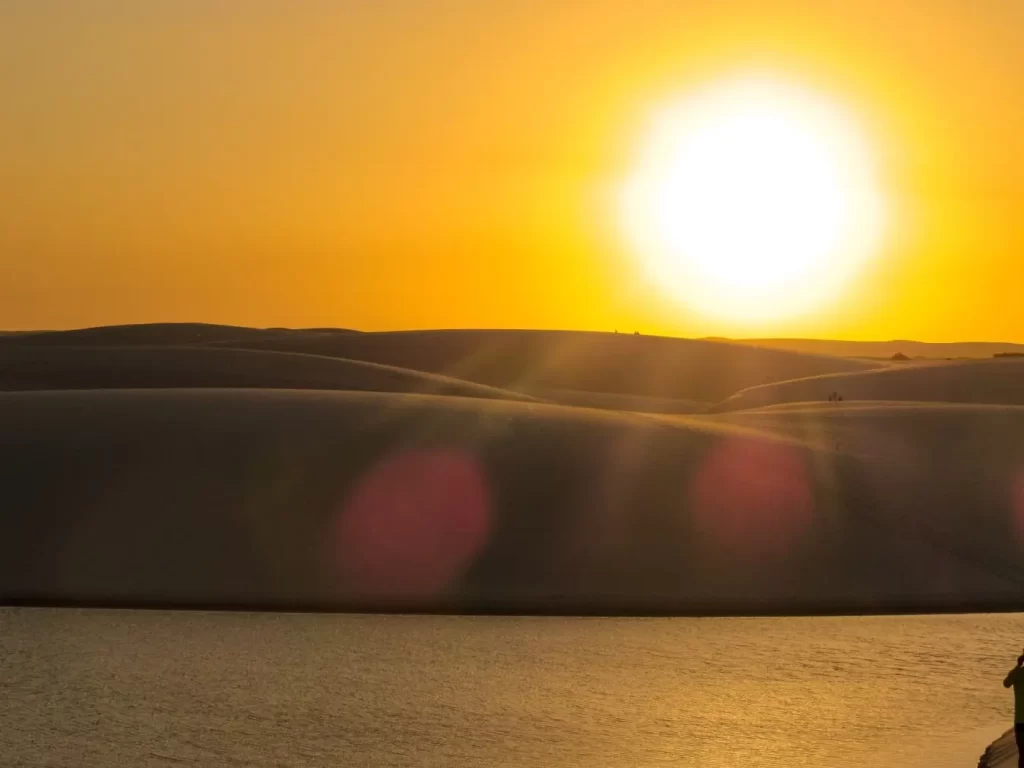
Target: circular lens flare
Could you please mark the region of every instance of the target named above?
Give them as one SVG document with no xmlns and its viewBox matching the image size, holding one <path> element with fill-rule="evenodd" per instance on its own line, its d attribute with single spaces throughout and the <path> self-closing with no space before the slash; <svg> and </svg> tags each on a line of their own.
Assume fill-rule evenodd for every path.
<svg viewBox="0 0 1024 768">
<path fill-rule="evenodd" d="M 436 597 L 445 591 L 473 561 L 486 544 L 492 527 L 489 491 L 484 472 L 472 456 L 457 451 L 440 449 L 411 451 L 388 456 L 372 467 L 347 497 L 329 539 L 329 558 L 341 581 L 341 587 L 357 597 L 404 598 Z"/>
<path fill-rule="evenodd" d="M 757 561 L 785 559 L 814 523 L 814 495 L 807 469 L 799 452 L 787 445 L 749 438 L 731 438 L 717 443 L 699 468 L 690 486 L 690 499 L 696 524 L 714 550 L 723 557 Z"/>
</svg>

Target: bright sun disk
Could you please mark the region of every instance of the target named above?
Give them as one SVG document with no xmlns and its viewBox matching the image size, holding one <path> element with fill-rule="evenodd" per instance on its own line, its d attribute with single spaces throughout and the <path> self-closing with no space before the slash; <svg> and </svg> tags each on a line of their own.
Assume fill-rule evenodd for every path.
<svg viewBox="0 0 1024 768">
<path fill-rule="evenodd" d="M 872 152 L 849 114 L 820 95 L 784 82 L 757 77 L 731 80 L 711 85 L 658 112 L 623 188 L 621 209 L 625 233 L 654 281 L 668 293 L 703 314 L 740 322 L 756 322 L 804 313 L 835 297 L 849 278 L 876 252 L 881 238 L 883 206 Z"/>
</svg>

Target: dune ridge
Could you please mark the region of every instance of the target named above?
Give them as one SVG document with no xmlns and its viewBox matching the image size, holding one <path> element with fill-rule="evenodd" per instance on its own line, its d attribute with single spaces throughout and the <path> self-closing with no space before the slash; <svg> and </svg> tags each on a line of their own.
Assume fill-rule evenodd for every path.
<svg viewBox="0 0 1024 768">
<path fill-rule="evenodd" d="M 0 338 L 0 349 L 148 346 L 224 347 L 335 357 L 424 372 L 523 393 L 548 392 L 555 401 L 614 410 L 620 408 L 643 411 L 694 412 L 745 387 L 804 376 L 875 369 L 882 363 L 760 348 L 728 342 L 592 332 L 508 330 L 444 330 L 365 333 L 343 329 L 261 329 L 193 323 L 158 323 L 30 333 Z"/>
<path fill-rule="evenodd" d="M 245 347 L 339 356 L 449 375 L 501 388 L 526 391 L 537 388 L 623 394 L 680 400 L 717 401 L 740 389 L 762 383 L 816 374 L 868 370 L 880 367 L 880 363 L 757 348 L 732 343 L 621 334 L 558 331 L 495 330 L 442 330 L 364 333 L 327 336 L 294 335 L 245 341 Z"/>
<path fill-rule="evenodd" d="M 443 376 L 378 364 L 305 354 L 216 347 L 177 346 L 45 347 L 24 346 L 0 347 L 0 390 L 202 387 L 239 387 L 408 392 L 532 401 L 530 396 Z"/>
<path fill-rule="evenodd" d="M 888 359 L 899 353 L 913 359 L 919 358 L 928 359 L 989 358 L 996 354 L 1004 353 L 1019 354 L 1024 353 L 1024 344 L 1005 342 L 924 342 L 910 340 L 856 341 L 821 339 L 781 338 L 749 338 L 736 340 L 743 343 L 771 348 L 840 356 Z"/>
<path fill-rule="evenodd" d="M 714 405 L 708 410 L 715 412 L 760 408 L 788 403 L 824 402 L 835 392 L 845 400 L 974 403 L 1024 405 L 1024 359 L 1008 358 L 978 361 L 938 362 L 902 367 L 889 367 L 875 370 L 823 375 L 777 382 L 742 390 Z"/>
</svg>

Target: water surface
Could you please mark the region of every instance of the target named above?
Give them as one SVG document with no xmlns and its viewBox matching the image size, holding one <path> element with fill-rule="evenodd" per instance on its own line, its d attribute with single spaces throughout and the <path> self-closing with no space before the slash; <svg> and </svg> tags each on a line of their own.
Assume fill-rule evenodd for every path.
<svg viewBox="0 0 1024 768">
<path fill-rule="evenodd" d="M 672 765 L 717 768 L 786 766 L 956 768 L 975 766 L 978 754 L 1012 719 L 1012 698 L 1000 684 L 1024 640 L 1024 615 L 998 615 L 785 619 L 611 619 L 374 616 L 31 609 L 2 609 L 0 613 L 0 749 L 5 765 L 99 766 L 226 765 L 289 766 L 609 766 Z"/>
</svg>

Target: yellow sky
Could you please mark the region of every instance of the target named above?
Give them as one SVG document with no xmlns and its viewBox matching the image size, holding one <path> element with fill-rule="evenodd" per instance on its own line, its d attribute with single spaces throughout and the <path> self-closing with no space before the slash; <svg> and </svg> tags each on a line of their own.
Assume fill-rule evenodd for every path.
<svg viewBox="0 0 1024 768">
<path fill-rule="evenodd" d="M 0 328 L 68 327 L 108 323 L 189 320 L 272 326 L 340 326 L 367 329 L 442 327 L 533 327 L 634 330 L 681 335 L 783 335 L 852 338 L 986 339 L 1024 341 L 1024 310 L 1017 266 L 1024 253 L 1024 4 L 1016 0 L 835 1 L 521 0 L 185 1 L 11 0 L 0 9 Z M 736 69 L 765 71 L 808 84 L 856 113 L 877 154 L 892 210 L 886 248 L 828 309 L 789 321 L 741 325 L 699 316 L 652 289 L 616 227 L 612 199 L 651 108 Z"/>
</svg>

